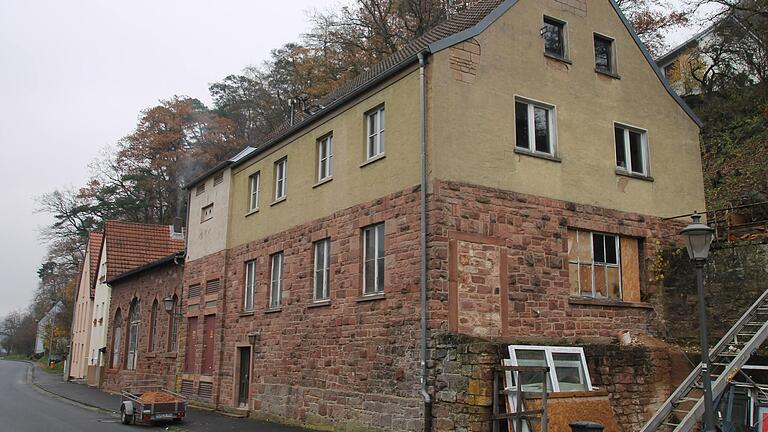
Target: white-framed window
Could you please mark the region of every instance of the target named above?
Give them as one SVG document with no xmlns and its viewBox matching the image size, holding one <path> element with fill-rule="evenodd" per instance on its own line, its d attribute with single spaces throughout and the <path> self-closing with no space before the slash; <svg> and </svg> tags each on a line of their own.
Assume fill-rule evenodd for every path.
<svg viewBox="0 0 768 432">
<path fill-rule="evenodd" d="M 384 292 L 385 252 L 384 238 L 385 236 L 384 223 L 369 226 L 363 229 L 363 281 L 364 285 L 363 294 L 366 295 L 378 294 Z"/>
<path fill-rule="evenodd" d="M 279 252 L 271 255 L 270 281 L 270 285 L 269 308 L 272 309 L 281 307 L 282 291 L 283 263 L 283 252 Z"/>
<path fill-rule="evenodd" d="M 286 197 L 287 164 L 287 158 L 283 158 L 275 163 L 275 200 L 279 200 Z"/>
<path fill-rule="evenodd" d="M 244 302 L 243 307 L 244 311 L 253 311 L 254 307 L 256 275 L 256 260 L 252 260 L 245 263 L 244 297 Z"/>
<path fill-rule="evenodd" d="M 622 272 L 620 256 L 620 241 L 618 235 L 609 234 L 579 230 L 568 230 L 568 247 L 571 294 L 576 296 L 622 300 Z"/>
<path fill-rule="evenodd" d="M 510 345 L 509 350 L 510 358 L 507 363 L 513 366 L 522 366 L 549 367 L 547 386 L 548 391 L 555 392 L 567 392 L 592 391 L 591 380 L 583 349 L 578 347 Z M 538 372 L 507 372 L 507 381 L 512 388 L 516 389 L 518 380 L 522 386 L 523 391 L 539 392 L 543 390 L 542 374 Z"/>
<path fill-rule="evenodd" d="M 249 211 L 256 211 L 259 207 L 260 180 L 260 172 L 256 172 L 249 177 Z"/>
<path fill-rule="evenodd" d="M 648 142 L 647 131 L 643 129 L 618 123 L 614 123 L 616 162 L 617 169 L 631 173 L 642 175 L 648 175 L 649 171 L 648 156 Z"/>
<path fill-rule="evenodd" d="M 201 212 L 201 223 L 209 220 L 213 218 L 213 214 L 214 204 L 212 203 L 202 207 Z"/>
<path fill-rule="evenodd" d="M 597 71 L 612 74 L 616 73 L 614 49 L 614 39 L 595 33 L 593 33 L 595 57 L 595 67 Z"/>
<path fill-rule="evenodd" d="M 520 97 L 515 97 L 515 131 L 516 147 L 533 153 L 554 156 L 556 152 L 556 110 L 554 106 L 540 102 Z"/>
<path fill-rule="evenodd" d="M 317 180 L 321 181 L 332 177 L 333 143 L 333 134 L 329 134 L 317 141 L 317 149 L 318 167 Z"/>
<path fill-rule="evenodd" d="M 330 264 L 330 239 L 326 238 L 318 241 L 314 243 L 314 265 L 313 288 L 313 297 L 314 301 L 321 301 L 329 299 L 329 286 Z"/>
<path fill-rule="evenodd" d="M 366 114 L 367 132 L 367 149 L 366 151 L 367 159 L 372 159 L 385 153 L 384 152 L 385 111 L 384 106 L 382 105 Z"/>
</svg>

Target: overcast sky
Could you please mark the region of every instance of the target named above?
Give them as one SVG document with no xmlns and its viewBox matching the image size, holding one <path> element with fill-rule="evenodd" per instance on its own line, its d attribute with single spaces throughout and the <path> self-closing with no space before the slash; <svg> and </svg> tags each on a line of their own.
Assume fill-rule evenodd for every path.
<svg viewBox="0 0 768 432">
<path fill-rule="evenodd" d="M 140 111 L 176 94 L 196 97 L 209 104 L 208 85 L 248 65 L 259 64 L 267 58 L 271 49 L 299 38 L 308 28 L 308 12 L 315 8 L 324 9 L 339 4 L 334 0 L 291 0 L 276 2 L 245 0 L 109 0 L 70 1 L 54 0 L 0 0 L 0 198 L 0 316 L 27 305 L 37 284 L 36 271 L 46 250 L 38 239 L 39 228 L 52 222 L 49 215 L 35 214 L 35 197 L 58 188 L 83 185 L 89 176 L 88 165 L 106 145 L 112 145 L 134 127 Z M 680 41 L 692 31 L 674 34 L 674 41 Z"/>
</svg>

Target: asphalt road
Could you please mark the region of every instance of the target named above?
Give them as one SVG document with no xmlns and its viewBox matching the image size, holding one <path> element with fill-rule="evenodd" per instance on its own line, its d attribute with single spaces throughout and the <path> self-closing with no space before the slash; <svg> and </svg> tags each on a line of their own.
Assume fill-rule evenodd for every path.
<svg viewBox="0 0 768 432">
<path fill-rule="evenodd" d="M 65 402 L 43 393 L 27 382 L 27 371 L 31 367 L 28 363 L 0 360 L 0 432 L 31 432 L 120 431 L 125 432 L 135 428 L 120 424 L 118 419 L 104 413 L 84 408 Z"/>
</svg>

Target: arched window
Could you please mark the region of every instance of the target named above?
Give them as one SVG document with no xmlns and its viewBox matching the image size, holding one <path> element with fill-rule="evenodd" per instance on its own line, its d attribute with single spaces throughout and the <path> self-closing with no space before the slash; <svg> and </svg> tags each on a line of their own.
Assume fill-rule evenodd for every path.
<svg viewBox="0 0 768 432">
<path fill-rule="evenodd" d="M 137 298 L 132 301 L 129 317 L 128 339 L 128 343 L 126 363 L 126 369 L 131 370 L 135 370 L 138 356 L 138 341 L 140 318 L 140 308 Z"/>
<path fill-rule="evenodd" d="M 122 340 L 122 325 L 121 310 L 118 308 L 116 312 L 113 327 L 112 353 L 111 364 L 111 368 L 119 368 L 120 348 Z"/>
<path fill-rule="evenodd" d="M 168 351 L 173 352 L 177 351 L 177 338 L 179 319 L 179 310 L 178 297 L 175 295 L 173 295 L 173 308 L 169 314 L 168 331 Z"/>
<path fill-rule="evenodd" d="M 157 331 L 158 309 L 159 305 L 157 299 L 155 299 L 152 305 L 150 322 L 149 347 L 149 352 L 154 352 L 156 349 Z"/>
</svg>

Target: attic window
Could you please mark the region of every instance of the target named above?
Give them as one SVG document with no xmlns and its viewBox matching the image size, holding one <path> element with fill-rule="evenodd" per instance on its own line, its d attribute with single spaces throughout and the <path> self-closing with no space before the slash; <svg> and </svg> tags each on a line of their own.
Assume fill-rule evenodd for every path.
<svg viewBox="0 0 768 432">
<path fill-rule="evenodd" d="M 544 19 L 544 24 L 541 30 L 541 33 L 544 41 L 545 54 L 561 59 L 566 59 L 565 22 L 557 19 L 545 16 Z"/>
<path fill-rule="evenodd" d="M 595 65 L 596 71 L 608 74 L 616 74 L 615 66 L 614 45 L 613 39 L 598 34 L 594 34 Z"/>
<path fill-rule="evenodd" d="M 222 183 L 223 183 L 223 176 L 224 178 L 223 172 L 218 172 L 220 173 L 215 174 L 213 180 L 213 186 L 216 186 Z"/>
<path fill-rule="evenodd" d="M 201 183 L 201 184 L 197 186 L 196 191 L 196 196 L 198 196 L 204 193 L 205 191 L 205 183 Z"/>
</svg>

